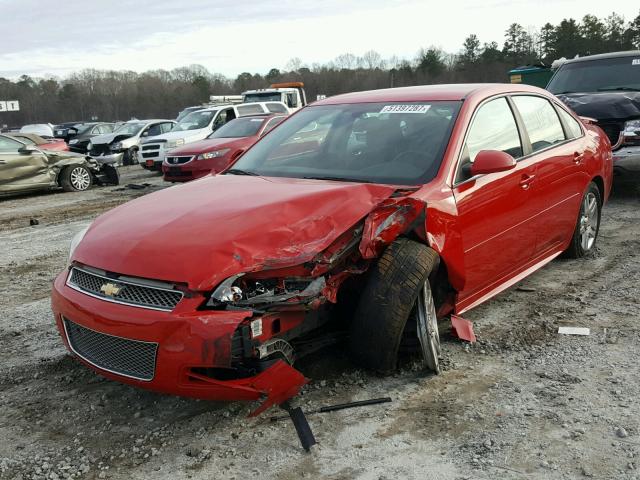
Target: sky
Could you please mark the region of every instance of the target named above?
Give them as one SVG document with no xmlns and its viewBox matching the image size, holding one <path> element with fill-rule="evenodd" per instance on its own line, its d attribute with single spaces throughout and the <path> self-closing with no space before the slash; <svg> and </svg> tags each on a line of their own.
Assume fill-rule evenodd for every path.
<svg viewBox="0 0 640 480">
<path fill-rule="evenodd" d="M 474 32 L 482 42 L 496 41 L 502 45 L 506 28 L 515 21 L 526 28 L 538 28 L 547 22 L 555 24 L 567 17 L 579 19 L 588 13 L 604 18 L 614 11 L 631 21 L 640 11 L 637 2 L 605 2 L 593 0 L 439 0 L 134 0 L 66 0 L 59 2 L 40 0 L 0 0 L 0 76 L 14 78 L 24 74 L 39 77 L 62 76 L 86 68 L 142 71 L 200 64 L 212 72 L 232 77 L 242 72 L 265 73 L 272 68 L 285 68 L 291 58 L 298 57 L 306 65 L 327 63 L 344 52 L 359 55 L 373 49 L 386 58 L 394 56 L 413 60 L 420 48 L 435 45 L 451 53 L 458 53 L 466 36 Z"/>
</svg>

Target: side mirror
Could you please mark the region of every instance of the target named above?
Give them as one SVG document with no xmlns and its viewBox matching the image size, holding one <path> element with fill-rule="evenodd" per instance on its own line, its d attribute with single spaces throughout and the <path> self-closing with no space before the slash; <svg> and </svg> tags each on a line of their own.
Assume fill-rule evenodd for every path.
<svg viewBox="0 0 640 480">
<path fill-rule="evenodd" d="M 142 132 L 141 136 L 143 137 L 147 137 L 149 136 L 149 132 L 147 131 L 143 131 L 145 132 Z"/>
<path fill-rule="evenodd" d="M 24 155 L 31 155 L 40 151 L 32 147 L 26 146 L 21 148 L 18 151 L 19 154 Z"/>
<path fill-rule="evenodd" d="M 512 156 L 502 151 L 494 150 L 481 150 L 476 156 L 471 168 L 471 176 L 507 171 L 516 167 L 516 161 Z"/>
</svg>

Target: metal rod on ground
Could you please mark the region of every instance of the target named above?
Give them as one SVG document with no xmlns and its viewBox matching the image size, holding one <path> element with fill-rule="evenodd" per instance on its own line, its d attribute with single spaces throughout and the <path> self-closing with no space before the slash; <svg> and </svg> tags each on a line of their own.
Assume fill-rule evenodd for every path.
<svg viewBox="0 0 640 480">
<path fill-rule="evenodd" d="M 342 404 L 338 404 L 329 406 L 325 406 L 318 409 L 307 412 L 307 414 L 323 413 L 328 412 L 352 408 L 385 403 L 391 402 L 393 400 L 389 397 L 383 397 L 379 398 L 359 401 L 350 402 Z M 289 416 L 274 416 L 269 419 L 273 422 L 280 420 L 289 418 Z"/>
</svg>

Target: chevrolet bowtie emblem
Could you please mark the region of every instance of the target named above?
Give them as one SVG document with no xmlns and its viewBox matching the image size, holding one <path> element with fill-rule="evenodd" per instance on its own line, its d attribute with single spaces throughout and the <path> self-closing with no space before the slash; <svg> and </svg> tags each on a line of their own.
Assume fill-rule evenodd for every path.
<svg viewBox="0 0 640 480">
<path fill-rule="evenodd" d="M 100 287 L 100 291 L 105 295 L 111 297 L 112 297 L 118 294 L 122 289 L 122 287 L 112 283 L 105 283 Z"/>
</svg>

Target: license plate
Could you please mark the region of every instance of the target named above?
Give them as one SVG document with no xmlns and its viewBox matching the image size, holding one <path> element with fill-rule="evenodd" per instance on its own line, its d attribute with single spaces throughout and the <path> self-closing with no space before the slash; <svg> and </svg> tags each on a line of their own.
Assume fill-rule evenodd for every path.
<svg viewBox="0 0 640 480">
<path fill-rule="evenodd" d="M 146 160 L 146 166 L 152 167 L 153 165 L 154 167 L 154 161 L 152 160 Z"/>
<path fill-rule="evenodd" d="M 58 130 L 57 133 L 57 135 L 63 135 L 64 133 L 64 131 L 62 130 Z"/>
<path fill-rule="evenodd" d="M 179 174 L 181 173 L 181 169 L 177 167 L 169 167 L 168 169 L 168 173 L 171 174 Z"/>
</svg>

